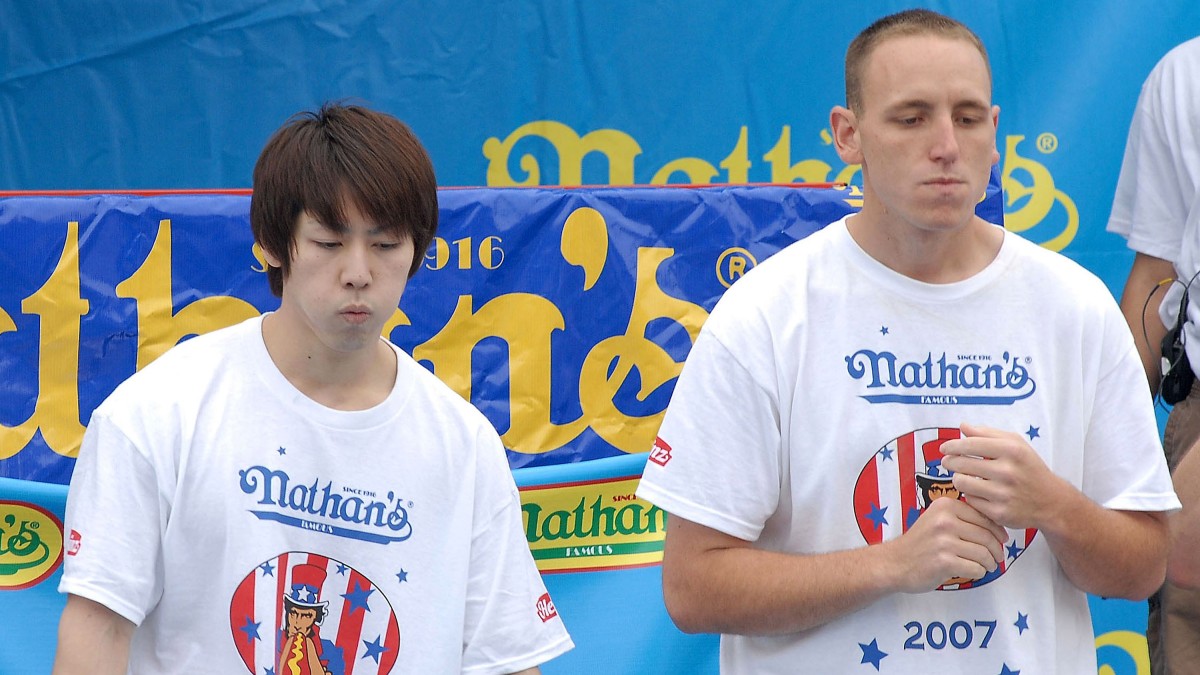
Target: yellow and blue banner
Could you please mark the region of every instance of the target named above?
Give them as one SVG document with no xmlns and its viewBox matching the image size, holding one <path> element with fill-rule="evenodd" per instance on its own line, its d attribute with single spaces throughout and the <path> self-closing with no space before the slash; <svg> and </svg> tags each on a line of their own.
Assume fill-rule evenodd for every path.
<svg viewBox="0 0 1200 675">
<path fill-rule="evenodd" d="M 858 208 L 862 195 L 854 187 L 766 185 L 690 187 L 441 189 L 441 229 L 386 329 L 390 337 L 485 413 L 503 437 L 522 495 L 526 539 L 578 648 L 543 669 L 548 673 L 570 673 L 599 668 L 605 673 L 716 673 L 716 636 L 685 636 L 672 625 L 662 605 L 660 567 L 666 514 L 633 494 L 676 376 L 705 317 L 729 284 L 774 252 Z M 92 410 L 117 384 L 179 341 L 275 308 L 248 227 L 249 195 L 242 193 L 19 195 L 0 197 L 0 256 L 12 282 L 0 287 L 0 627 L 10 636 L 0 661 L 15 672 L 44 672 L 52 658 L 57 617 L 64 599 L 55 592 L 60 571 L 62 506 L 79 442 Z M 1133 674 L 1144 650 L 1144 605 L 1095 601 L 1100 655 L 1116 675 Z M 998 169 L 978 210 L 993 223 L 1004 219 Z"/>
</svg>

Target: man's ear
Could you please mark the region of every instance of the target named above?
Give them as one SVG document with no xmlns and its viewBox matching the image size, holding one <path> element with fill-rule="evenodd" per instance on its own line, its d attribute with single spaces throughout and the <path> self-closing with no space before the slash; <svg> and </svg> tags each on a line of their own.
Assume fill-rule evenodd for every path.
<svg viewBox="0 0 1200 675">
<path fill-rule="evenodd" d="M 833 134 L 835 148 L 840 158 L 848 165 L 861 164 L 863 159 L 857 129 L 857 120 L 854 112 L 844 106 L 834 106 L 830 114 L 830 124 Z"/>
<path fill-rule="evenodd" d="M 993 105 L 991 112 L 991 120 L 995 134 L 994 133 L 993 152 L 993 164 L 998 164 L 1000 160 L 1000 153 L 999 153 L 996 139 L 998 138 L 998 119 L 1000 111 L 1000 107 L 997 105 Z"/>
<path fill-rule="evenodd" d="M 259 249 L 261 250 L 264 260 L 269 267 L 282 268 L 282 262 L 276 255 L 265 247 L 259 244 Z"/>
</svg>

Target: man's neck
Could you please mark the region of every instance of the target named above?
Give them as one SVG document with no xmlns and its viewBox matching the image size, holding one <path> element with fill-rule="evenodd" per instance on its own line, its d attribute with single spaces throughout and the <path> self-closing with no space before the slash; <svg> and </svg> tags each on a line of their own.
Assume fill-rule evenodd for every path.
<svg viewBox="0 0 1200 675">
<path fill-rule="evenodd" d="M 948 230 L 932 231 L 878 217 L 866 212 L 849 217 L 847 227 L 852 238 L 870 256 L 890 269 L 915 280 L 933 284 L 953 283 L 970 278 L 984 269 L 997 257 L 1005 235 L 1002 228 L 974 216 L 960 227 Z"/>
<path fill-rule="evenodd" d="M 305 396 L 327 407 L 338 410 L 364 410 L 379 404 L 392 392 L 397 376 L 397 357 L 391 347 L 381 339 L 365 348 L 349 352 L 341 352 L 328 349 L 318 343 L 289 339 L 295 332 L 286 328 L 287 317 L 277 312 L 264 317 L 262 327 L 264 343 L 273 362 L 283 376 Z"/>
</svg>

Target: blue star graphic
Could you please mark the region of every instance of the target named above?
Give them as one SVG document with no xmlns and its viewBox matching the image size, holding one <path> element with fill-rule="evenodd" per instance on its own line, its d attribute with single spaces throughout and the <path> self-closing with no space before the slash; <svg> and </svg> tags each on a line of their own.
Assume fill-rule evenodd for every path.
<svg viewBox="0 0 1200 675">
<path fill-rule="evenodd" d="M 379 656 L 390 649 L 382 646 L 380 642 L 380 636 L 378 636 L 371 642 L 363 641 L 363 644 L 366 646 L 367 652 L 360 658 L 365 659 L 369 657 L 373 659 L 378 665 L 379 661 Z"/>
<path fill-rule="evenodd" d="M 238 629 L 246 635 L 247 643 L 251 643 L 255 640 L 261 640 L 258 629 L 261 625 L 261 622 L 254 622 L 250 616 L 246 616 L 245 619 L 245 624 Z"/>
<path fill-rule="evenodd" d="M 1016 540 L 1014 540 L 1008 545 L 1007 549 L 1008 557 L 1015 560 L 1019 556 L 1023 550 L 1018 544 Z"/>
<path fill-rule="evenodd" d="M 1018 613 L 1018 618 L 1013 625 L 1018 628 L 1019 634 L 1023 634 L 1025 630 L 1029 629 L 1028 620 L 1028 615 L 1020 613 Z"/>
<path fill-rule="evenodd" d="M 338 563 L 337 565 L 336 572 L 338 575 L 345 576 L 345 575 L 349 568 L 344 563 Z"/>
<path fill-rule="evenodd" d="M 885 326 L 881 326 L 880 331 L 881 335 L 885 335 L 885 336 L 889 334 L 889 329 Z"/>
<path fill-rule="evenodd" d="M 274 566 L 271 565 L 270 561 L 267 561 L 258 567 L 262 570 L 263 576 L 274 576 Z"/>
<path fill-rule="evenodd" d="M 286 453 L 286 449 L 282 446 L 280 446 L 277 451 L 280 456 L 285 455 Z"/>
<path fill-rule="evenodd" d="M 403 583 L 407 581 L 408 572 L 402 568 L 401 571 L 395 575 L 397 578 L 399 583 Z"/>
<path fill-rule="evenodd" d="M 1003 664 L 1002 670 L 999 675 L 1020 675 L 1020 670 L 1013 670 L 1008 667 L 1007 664 Z"/>
<path fill-rule="evenodd" d="M 906 516 L 906 529 L 911 528 L 914 523 L 915 523 L 922 513 L 921 509 L 917 507 L 911 507 Z"/>
<path fill-rule="evenodd" d="M 865 664 L 869 663 L 874 666 L 877 671 L 880 669 L 880 664 L 883 658 L 887 658 L 888 654 L 879 649 L 876 638 L 869 644 L 858 643 L 863 652 L 861 664 Z"/>
<path fill-rule="evenodd" d="M 866 516 L 866 517 L 871 520 L 876 529 L 880 529 L 882 525 L 889 524 L 889 522 L 886 518 L 887 507 L 880 508 L 877 504 L 871 503 L 872 509 Z"/>
<path fill-rule="evenodd" d="M 371 611 L 368 605 L 368 597 L 375 590 L 368 585 L 366 588 L 361 587 L 356 580 L 354 592 L 344 594 L 340 595 L 349 602 L 349 610 L 352 614 L 356 608 L 361 608 L 367 612 Z"/>
<path fill-rule="evenodd" d="M 273 668 L 268 667 L 264 669 L 264 675 L 275 675 L 275 672 Z"/>
<path fill-rule="evenodd" d="M 1026 433 L 1030 440 L 1040 437 L 1040 428 L 1031 425 Z"/>
<path fill-rule="evenodd" d="M 878 452 L 884 461 L 892 460 L 893 448 L 885 447 Z"/>
</svg>

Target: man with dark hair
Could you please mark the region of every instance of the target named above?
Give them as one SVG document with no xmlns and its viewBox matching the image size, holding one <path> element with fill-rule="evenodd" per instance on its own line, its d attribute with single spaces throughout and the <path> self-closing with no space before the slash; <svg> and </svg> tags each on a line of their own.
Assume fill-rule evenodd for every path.
<svg viewBox="0 0 1200 675">
<path fill-rule="evenodd" d="M 1086 593 L 1144 600 L 1164 578 L 1168 543 L 1165 511 L 1179 507 L 1163 459 L 1137 353 L 1118 307 L 1102 282 L 1077 264 L 980 219 L 973 211 L 999 158 L 995 142 L 999 111 L 992 103 L 988 59 L 978 38 L 959 22 L 931 11 L 912 10 L 880 19 L 856 38 L 846 53 L 846 107 L 833 107 L 830 120 L 837 151 L 846 164 L 862 164 L 863 209 L 776 253 L 734 284 L 711 313 L 683 368 L 655 445 L 637 494 L 669 512 L 662 576 L 667 610 L 684 631 L 720 632 L 722 672 L 1048 673 L 1094 675 L 1098 667 Z M 933 499 L 921 511 L 917 476 L 935 459 L 962 499 Z"/>
<path fill-rule="evenodd" d="M 537 672 L 537 666 L 573 646 L 552 606 L 524 538 L 519 500 L 500 439 L 485 417 L 381 335 L 437 228 L 437 194 L 432 164 L 410 129 L 394 117 L 352 105 L 330 105 L 292 118 L 268 141 L 255 167 L 250 226 L 267 262 L 271 289 L 282 298 L 278 311 L 182 343 L 124 382 L 91 416 L 69 492 L 65 523 L 71 537 L 60 590 L 70 595 L 60 623 L 55 673 L 335 672 L 342 659 L 360 673 Z"/>
</svg>

